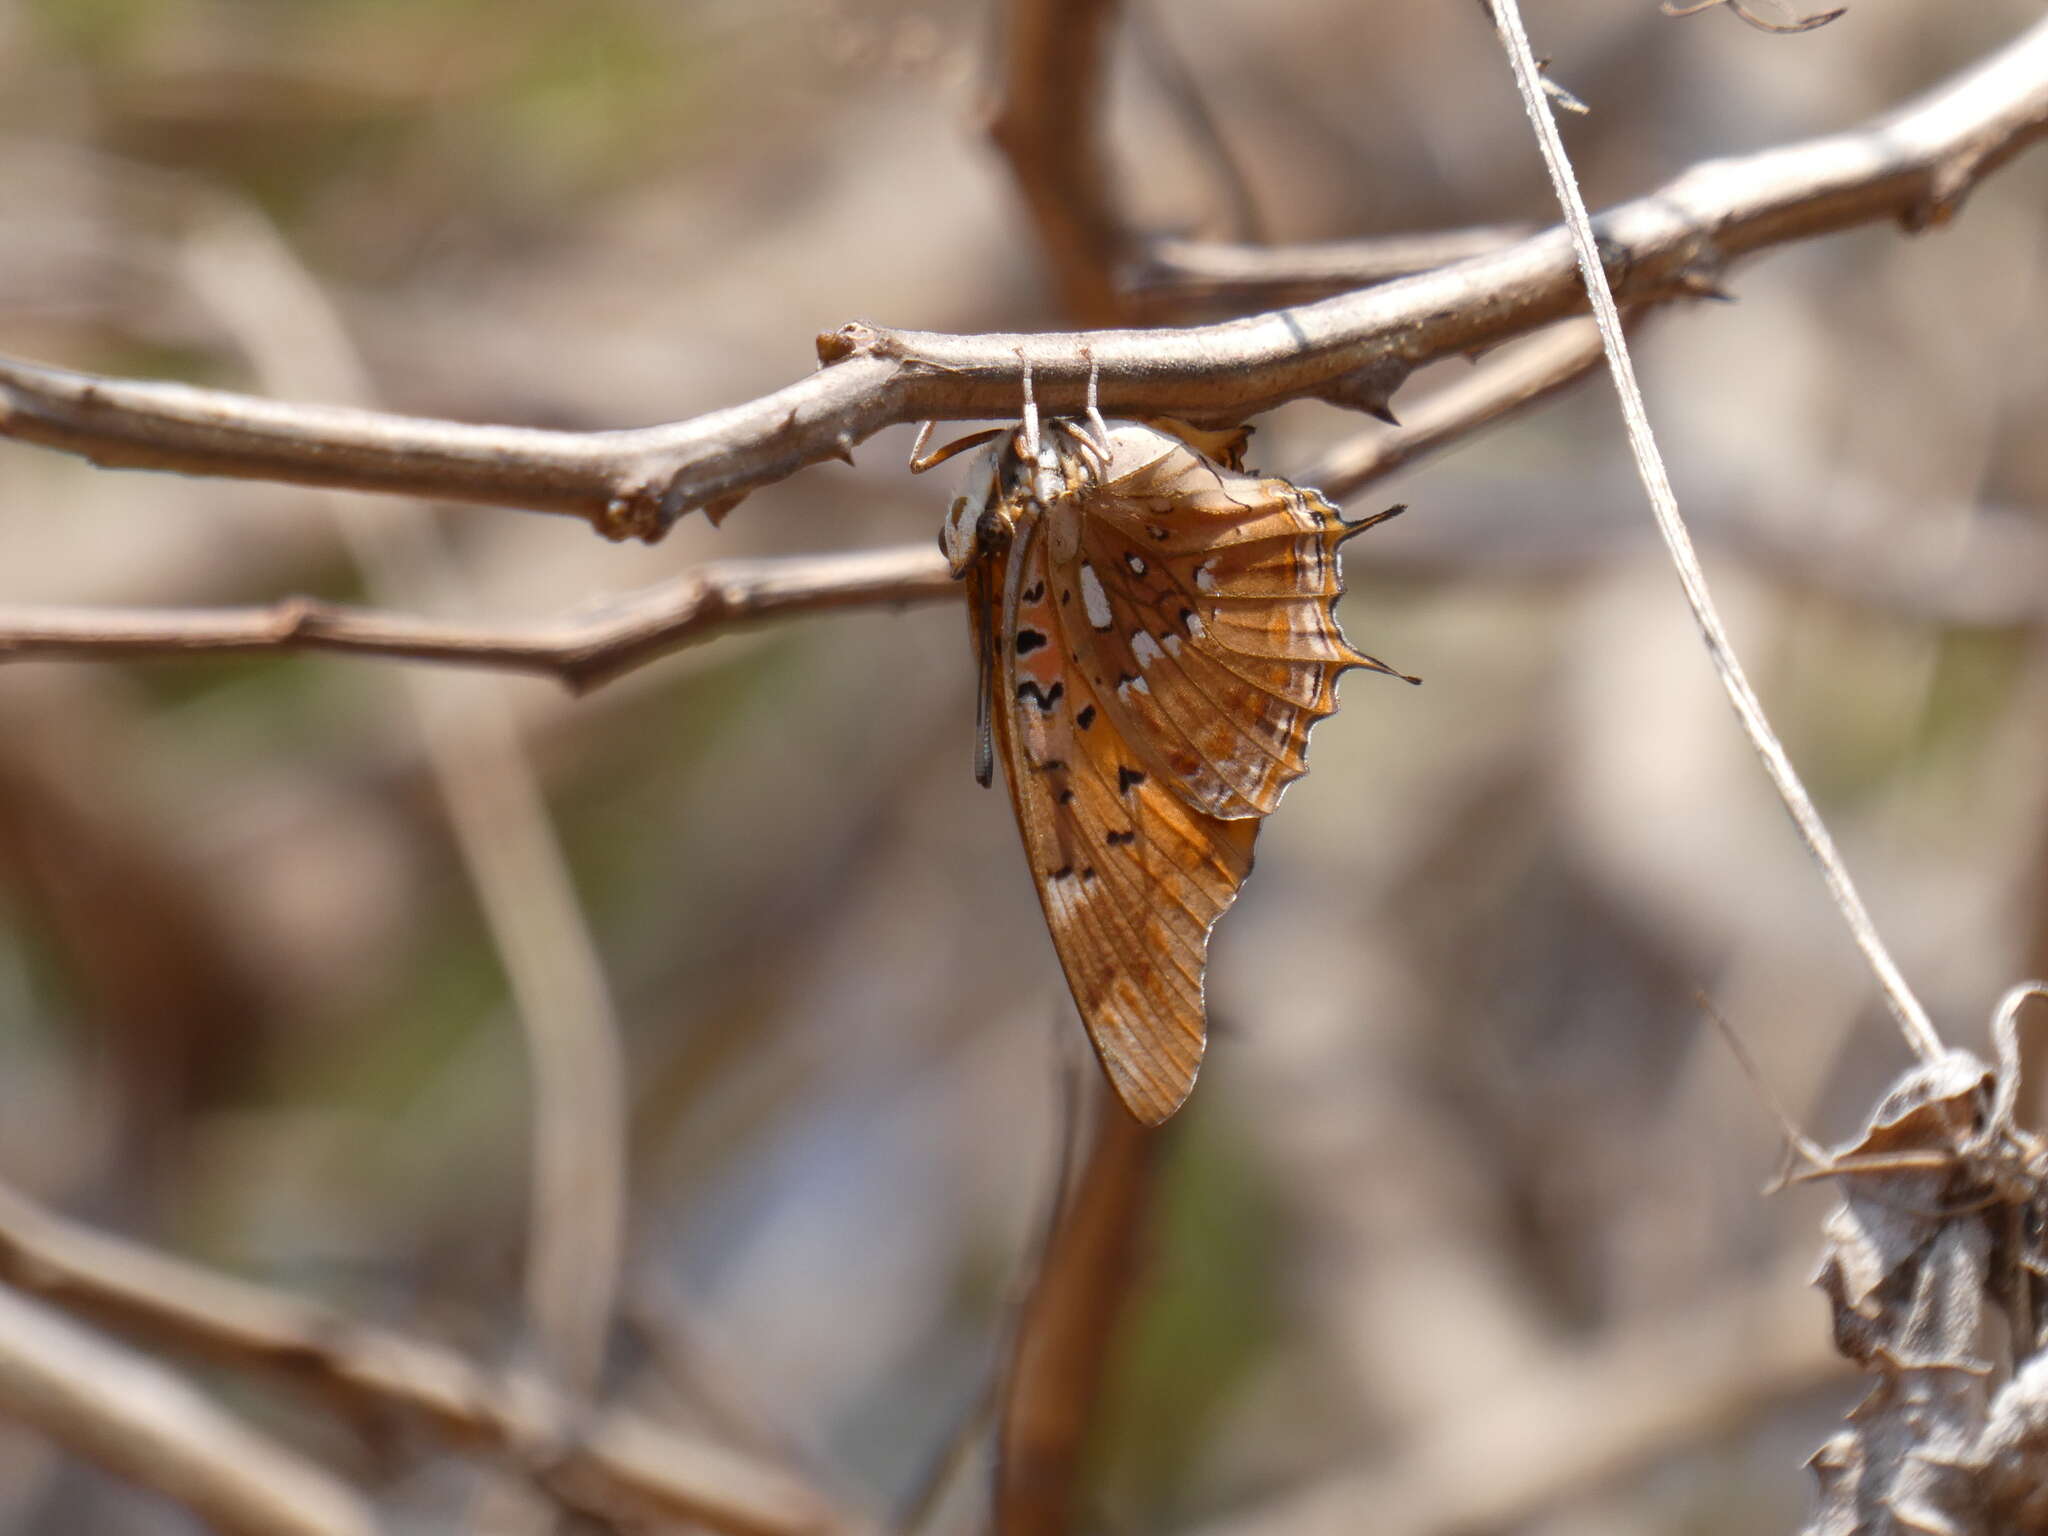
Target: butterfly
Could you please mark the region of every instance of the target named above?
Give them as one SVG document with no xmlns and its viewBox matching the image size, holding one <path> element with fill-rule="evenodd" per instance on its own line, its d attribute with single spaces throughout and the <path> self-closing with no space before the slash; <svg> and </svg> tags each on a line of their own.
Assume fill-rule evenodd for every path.
<svg viewBox="0 0 2048 1536">
<path fill-rule="evenodd" d="M 1074 1000 L 1108 1080 L 1130 1113 L 1148 1126 L 1165 1122 L 1190 1095 L 1206 1048 L 1205 974 L 1209 933 L 1249 875 L 1259 823 L 1302 772 L 1309 728 L 1336 709 L 1336 678 L 1354 666 L 1403 675 L 1348 645 L 1332 611 L 1342 587 L 1336 552 L 1343 541 L 1402 509 L 1347 524 L 1319 493 L 1242 469 L 1247 430 L 1203 431 L 1178 422 L 1052 417 L 1041 426 L 1027 394 L 1024 420 L 912 460 L 917 470 L 979 445 L 939 543 L 967 592 L 979 675 L 975 776 L 986 786 L 1000 757 L 1040 903 Z"/>
</svg>

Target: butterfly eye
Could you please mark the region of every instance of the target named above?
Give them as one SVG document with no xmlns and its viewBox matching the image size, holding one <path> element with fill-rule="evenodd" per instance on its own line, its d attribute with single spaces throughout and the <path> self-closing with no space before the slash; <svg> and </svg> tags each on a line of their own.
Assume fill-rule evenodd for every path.
<svg viewBox="0 0 2048 1536">
<path fill-rule="evenodd" d="M 981 551 L 987 553 L 1003 550 L 1010 543 L 1011 529 L 1009 524 L 996 509 L 991 507 L 982 511 L 974 526 L 975 541 Z"/>
</svg>

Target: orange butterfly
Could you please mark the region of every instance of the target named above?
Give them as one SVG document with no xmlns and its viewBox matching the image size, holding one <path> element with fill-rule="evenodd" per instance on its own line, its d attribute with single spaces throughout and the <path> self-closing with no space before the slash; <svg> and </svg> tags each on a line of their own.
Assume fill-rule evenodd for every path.
<svg viewBox="0 0 2048 1536">
<path fill-rule="evenodd" d="M 1041 905 L 1076 1004 L 1111 1084 L 1134 1117 L 1153 1126 L 1172 1116 L 1192 1090 L 1205 1047 L 1204 975 L 1209 932 L 1248 875 L 1258 824 L 1303 771 L 1308 729 L 1336 708 L 1336 677 L 1351 666 L 1393 670 L 1347 645 L 1332 609 L 1342 589 L 1335 548 L 1398 510 L 1349 524 L 1318 493 L 1242 471 L 1245 430 L 1205 434 L 1180 423 L 1051 418 L 1041 435 L 1028 390 L 1022 424 L 972 436 L 912 465 L 919 470 L 984 442 L 939 539 L 956 576 L 966 579 L 980 673 L 976 776 L 986 786 L 1000 755 Z"/>
</svg>

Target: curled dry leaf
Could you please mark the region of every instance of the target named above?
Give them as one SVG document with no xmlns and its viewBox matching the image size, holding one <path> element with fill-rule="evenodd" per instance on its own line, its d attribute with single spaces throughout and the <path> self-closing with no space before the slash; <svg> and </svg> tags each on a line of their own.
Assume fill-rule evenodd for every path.
<svg viewBox="0 0 2048 1536">
<path fill-rule="evenodd" d="M 2043 1272 L 2043 1145 L 2010 1119 L 2009 1061 L 1996 1073 L 1968 1053 L 1953 1050 L 1913 1069 L 1887 1093 L 1859 1139 L 1832 1152 L 1819 1171 L 1841 1181 L 1845 1199 L 1826 1221 L 1828 1248 L 1816 1282 L 1831 1300 L 1837 1348 L 1877 1378 L 1844 1427 L 1811 1458 L 1821 1493 L 1807 1536 L 1988 1536 L 2048 1530 L 2048 1368 L 2038 1353 L 2045 1334 L 2039 1280 Z"/>
</svg>

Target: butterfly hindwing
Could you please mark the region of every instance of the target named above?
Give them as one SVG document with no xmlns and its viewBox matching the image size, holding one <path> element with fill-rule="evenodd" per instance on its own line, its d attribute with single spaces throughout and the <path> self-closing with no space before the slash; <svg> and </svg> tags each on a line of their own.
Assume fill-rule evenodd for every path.
<svg viewBox="0 0 2048 1536">
<path fill-rule="evenodd" d="M 1118 724 L 1153 770 L 1172 778 L 1199 808 L 1225 819 L 1262 816 L 1273 809 L 1287 785 L 1304 772 L 1308 729 L 1335 708 L 1335 679 L 1344 669 L 1368 662 L 1345 642 L 1332 608 L 1342 589 L 1335 548 L 1350 530 L 1323 499 L 1286 482 L 1227 469 L 1161 433 L 1125 425 L 1112 434 L 1111 468 L 1099 486 L 1049 511 L 1054 576 L 1086 599 L 1077 615 L 1063 612 L 1077 660 L 1108 697 Z"/>
<path fill-rule="evenodd" d="M 1093 680 L 1071 662 L 1065 619 L 1081 599 L 1052 578 L 1042 532 L 1026 536 L 1008 558 L 1023 560 L 1015 622 L 998 675 L 997 738 L 1036 888 L 1063 968 L 1097 1053 L 1124 1103 L 1147 1124 L 1163 1121 L 1186 1099 L 1200 1066 L 1206 1034 L 1203 982 L 1209 933 L 1249 872 L 1256 820 L 1227 821 L 1204 813 L 1151 773 L 1120 736 Z"/>
</svg>

